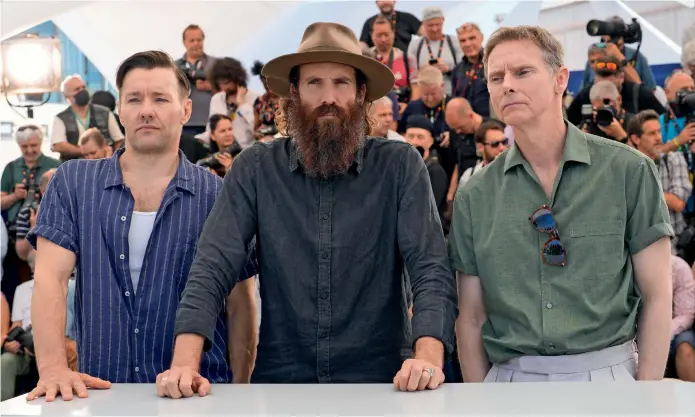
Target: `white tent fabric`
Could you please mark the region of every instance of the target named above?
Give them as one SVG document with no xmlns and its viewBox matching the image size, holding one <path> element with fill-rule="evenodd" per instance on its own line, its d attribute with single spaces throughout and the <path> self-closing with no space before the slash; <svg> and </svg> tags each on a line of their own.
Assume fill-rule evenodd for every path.
<svg viewBox="0 0 695 417">
<path fill-rule="evenodd" d="M 359 36 L 364 20 L 378 11 L 373 1 L 294 1 L 266 0 L 244 1 L 145 0 L 53 1 L 15 0 L 9 2 L 0 0 L 0 37 L 4 39 L 50 18 L 69 36 L 111 83 L 115 82 L 115 71 L 121 61 L 132 53 L 148 49 L 161 49 L 178 58 L 184 51 L 180 34 L 186 25 L 193 23 L 200 25 L 206 32 L 206 52 L 214 56 L 233 56 L 241 60 L 248 69 L 256 58 L 264 62 L 277 55 L 296 51 L 304 29 L 310 22 L 321 21 L 340 22 L 352 28 Z M 504 16 L 503 24 L 539 24 L 552 30 L 561 30 L 592 18 L 604 18 L 611 14 L 618 14 L 628 19 L 633 13 L 620 1 L 575 2 L 571 0 L 537 1 L 413 1 L 399 0 L 396 8 L 420 16 L 425 6 L 440 6 L 445 14 L 445 33 L 454 34 L 457 26 L 464 22 L 477 22 L 487 38 L 497 26 L 497 17 Z M 645 25 L 645 39 L 642 49 L 652 64 L 679 62 L 679 49 L 672 41 L 650 25 Z M 586 7 L 576 14 L 567 9 L 560 12 L 566 15 L 555 20 L 556 13 L 538 13 L 541 8 L 562 3 L 575 3 Z M 584 33 L 563 39 L 566 49 L 584 48 L 593 40 Z M 580 57 L 577 62 L 567 62 L 571 69 L 582 69 L 585 57 Z M 251 88 L 260 88 L 260 83 L 254 79 Z"/>
</svg>

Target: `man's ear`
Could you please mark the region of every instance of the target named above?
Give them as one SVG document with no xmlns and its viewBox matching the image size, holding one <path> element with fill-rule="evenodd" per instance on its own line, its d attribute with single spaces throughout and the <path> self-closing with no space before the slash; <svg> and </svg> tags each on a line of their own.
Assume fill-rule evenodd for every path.
<svg viewBox="0 0 695 417">
<path fill-rule="evenodd" d="M 182 115 L 181 124 L 184 125 L 187 123 L 191 116 L 192 112 L 192 101 L 190 98 L 186 98 L 183 103 L 182 110 Z"/>
<path fill-rule="evenodd" d="M 641 139 L 639 136 L 633 134 L 629 136 L 630 141 L 636 146 L 634 147 L 636 147 L 640 145 Z"/>
</svg>

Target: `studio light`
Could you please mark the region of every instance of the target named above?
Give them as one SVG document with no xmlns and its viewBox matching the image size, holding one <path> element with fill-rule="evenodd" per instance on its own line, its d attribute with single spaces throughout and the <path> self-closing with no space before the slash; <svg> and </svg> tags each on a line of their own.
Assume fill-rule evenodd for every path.
<svg viewBox="0 0 695 417">
<path fill-rule="evenodd" d="M 60 41 L 56 38 L 28 36 L 23 38 L 10 39 L 3 42 L 1 48 L 0 73 L 0 81 L 2 92 L 9 95 L 47 93 L 59 90 L 62 76 L 61 53 Z"/>
</svg>

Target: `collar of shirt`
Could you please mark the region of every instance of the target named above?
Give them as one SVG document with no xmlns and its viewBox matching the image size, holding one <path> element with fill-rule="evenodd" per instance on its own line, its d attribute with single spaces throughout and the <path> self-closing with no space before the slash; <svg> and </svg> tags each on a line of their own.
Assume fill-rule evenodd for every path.
<svg viewBox="0 0 695 417">
<path fill-rule="evenodd" d="M 194 195 L 196 190 L 195 177 L 193 173 L 194 168 L 193 164 L 189 162 L 181 150 L 179 150 L 179 164 L 174 179 L 175 185 L 178 189 L 185 190 Z M 104 189 L 112 187 L 119 186 L 124 184 L 122 172 L 119 162 L 119 160 L 126 148 L 121 148 L 115 152 L 107 169 Z"/>
<path fill-rule="evenodd" d="M 295 171 L 303 162 L 304 156 L 299 152 L 297 142 L 296 144 L 296 139 L 292 138 L 289 145 L 290 147 L 289 168 L 290 172 Z M 356 166 L 357 173 L 361 172 L 363 166 L 364 156 L 364 144 L 368 137 L 365 137 L 362 143 L 355 152 L 355 156 L 353 161 L 353 165 Z"/>
<path fill-rule="evenodd" d="M 33 169 L 40 169 L 41 167 L 41 163 L 46 161 L 47 157 L 43 154 L 41 154 L 34 165 L 30 168 Z M 18 158 L 20 159 L 21 166 L 25 168 L 30 169 L 26 163 L 25 159 L 22 157 Z"/>
<path fill-rule="evenodd" d="M 589 154 L 587 140 L 585 133 L 580 130 L 570 123 L 564 121 L 567 128 L 566 138 L 561 163 L 562 167 L 566 161 L 573 161 L 586 164 L 591 166 L 591 158 Z M 505 160 L 504 169 L 505 174 L 512 168 L 518 165 L 522 165 L 526 162 L 516 143 L 507 151 Z"/>
</svg>

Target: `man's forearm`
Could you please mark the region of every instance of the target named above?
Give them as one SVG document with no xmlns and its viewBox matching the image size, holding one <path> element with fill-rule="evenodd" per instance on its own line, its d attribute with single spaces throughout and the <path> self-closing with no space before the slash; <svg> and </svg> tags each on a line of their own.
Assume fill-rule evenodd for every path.
<svg viewBox="0 0 695 417">
<path fill-rule="evenodd" d="M 255 280 L 251 278 L 238 284 L 227 299 L 228 344 L 230 351 L 231 368 L 233 373 L 234 383 L 249 383 L 254 368 L 258 338 L 257 311 L 255 299 Z"/>
<path fill-rule="evenodd" d="M 184 333 L 176 336 L 172 362 L 172 366 L 187 366 L 192 368 L 197 371 L 199 370 L 203 349 L 204 337 L 191 333 Z"/>
<path fill-rule="evenodd" d="M 458 355 L 464 382 L 483 382 L 490 368 L 489 361 L 485 352 L 482 340 L 482 328 L 471 323 L 465 322 L 459 319 L 456 325 Z"/>
<path fill-rule="evenodd" d="M 31 315 L 36 357 L 39 371 L 46 368 L 61 367 L 67 367 L 67 360 L 64 342 L 64 337 L 66 325 L 67 295 L 67 285 L 63 286 L 59 280 L 42 279 L 44 280 L 35 280 L 32 299 Z"/>
<path fill-rule="evenodd" d="M 637 341 L 639 352 L 639 356 L 637 376 L 637 380 L 659 380 L 663 378 L 669 351 L 669 343 L 671 335 L 671 303 L 669 299 L 649 298 L 645 297 L 638 324 L 637 337 Z"/>
<path fill-rule="evenodd" d="M 685 208 L 685 202 L 677 196 L 673 194 L 664 192 L 664 196 L 667 206 L 671 211 L 678 212 L 682 212 Z"/>
<path fill-rule="evenodd" d="M 19 201 L 15 194 L 8 194 L 0 197 L 0 209 L 3 210 L 7 210 Z"/>
<path fill-rule="evenodd" d="M 444 361 L 444 346 L 442 342 L 432 337 L 425 336 L 418 339 L 415 345 L 415 358 L 424 360 L 437 366 L 443 369 Z"/>
<path fill-rule="evenodd" d="M 80 148 L 70 143 L 66 142 L 60 142 L 53 145 L 53 150 L 59 153 L 63 156 L 72 157 L 78 157 L 82 156 Z"/>
</svg>

